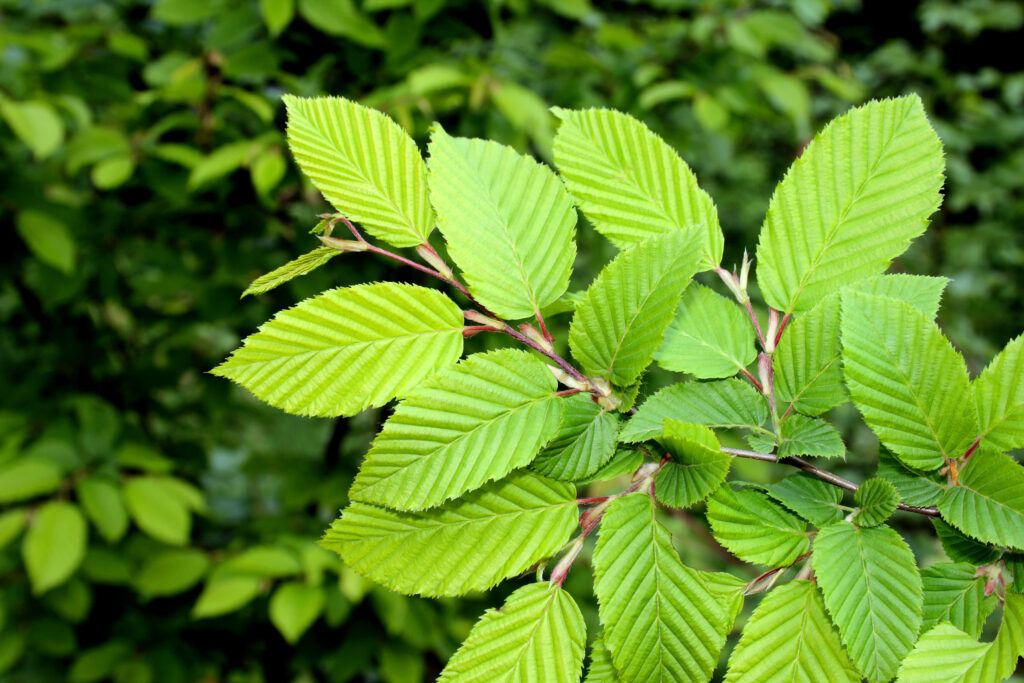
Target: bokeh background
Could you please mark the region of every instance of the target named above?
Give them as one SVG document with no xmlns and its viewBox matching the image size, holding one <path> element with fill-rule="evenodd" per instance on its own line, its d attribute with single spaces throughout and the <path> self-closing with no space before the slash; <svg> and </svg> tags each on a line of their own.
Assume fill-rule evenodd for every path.
<svg viewBox="0 0 1024 683">
<path fill-rule="evenodd" d="M 939 320 L 975 370 L 1021 328 L 1024 228 L 1024 4 L 997 0 L 776 0 L 771 2 L 532 0 L 113 0 L 0 0 L 0 681 L 142 683 L 299 681 L 404 683 L 432 679 L 483 609 L 498 603 L 511 588 L 458 600 L 421 600 L 380 591 L 346 570 L 314 542 L 342 505 L 361 454 L 383 418 L 381 410 L 334 421 L 287 417 L 206 372 L 271 313 L 328 287 L 384 277 L 419 282 L 417 273 L 353 254 L 263 297 L 238 299 L 250 280 L 316 245 L 308 233 L 325 205 L 287 156 L 281 93 L 345 95 L 388 112 L 422 142 L 430 122 L 439 119 L 452 134 L 490 137 L 549 160 L 554 124 L 547 107 L 615 107 L 643 119 L 681 152 L 717 202 L 727 239 L 727 264 L 753 245 L 773 186 L 815 130 L 831 117 L 868 98 L 918 92 L 945 144 L 948 170 L 945 205 L 928 233 L 895 265 L 898 270 L 952 277 Z M 672 520 L 684 559 L 695 566 L 750 573 L 716 548 L 698 511 Z M 27 535 L 48 516 L 66 521 L 37 531 L 37 543 L 54 550 L 45 562 L 74 569 L 69 581 L 34 594 L 22 556 Z M 878 445 L 846 409 L 837 412 L 852 451 L 838 471 L 859 479 L 872 470 Z M 584 286 L 613 250 L 582 223 L 576 286 Z M 899 518 L 923 560 L 940 553 L 927 522 Z M 569 578 L 591 622 L 595 616 L 585 565 Z M 744 477 L 779 476 L 749 462 Z"/>
</svg>

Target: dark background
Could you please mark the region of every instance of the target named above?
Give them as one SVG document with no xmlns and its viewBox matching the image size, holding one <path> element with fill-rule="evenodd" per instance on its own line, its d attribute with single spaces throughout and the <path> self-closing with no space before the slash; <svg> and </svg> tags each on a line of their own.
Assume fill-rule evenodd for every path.
<svg viewBox="0 0 1024 683">
<path fill-rule="evenodd" d="M 313 543 L 340 508 L 361 455 L 381 419 L 380 410 L 338 421 L 293 418 L 261 405 L 229 383 L 204 374 L 273 312 L 327 287 L 381 278 L 418 281 L 418 274 L 362 255 L 344 255 L 325 268 L 266 295 L 238 300 L 250 280 L 316 245 L 307 233 L 326 206 L 287 157 L 280 94 L 341 94 L 385 110 L 423 143 L 429 122 L 440 119 L 451 134 L 490 137 L 549 160 L 554 123 L 547 107 L 611 106 L 642 118 L 680 151 L 717 203 L 727 239 L 726 265 L 753 246 L 772 188 L 813 132 L 834 115 L 865 99 L 918 92 L 946 146 L 946 203 L 930 229 L 895 266 L 896 270 L 952 277 L 939 319 L 975 372 L 1020 329 L 1024 155 L 1024 6 L 995 0 L 879 2 L 808 0 L 752 2 L 533 0 L 482 3 L 451 0 L 170 1 L 0 1 L 0 506 L 30 513 L 55 498 L 81 505 L 81 481 L 98 477 L 120 492 L 140 477 L 183 482 L 196 500 L 168 538 L 131 524 L 122 535 L 103 536 L 91 514 L 87 554 L 71 580 L 43 595 L 32 595 L 22 560 L 22 532 L 0 526 L 0 681 L 381 681 L 401 683 L 433 678 L 480 612 L 509 591 L 440 602 L 402 597 L 368 586 Z M 286 583 L 312 586 L 323 596 L 311 627 L 291 645 L 267 616 L 274 593 Z M 708 569 L 731 565 L 709 538 L 699 514 L 673 520 L 685 561 Z M 877 442 L 840 409 L 852 455 L 838 470 L 861 479 L 875 463 Z M 585 286 L 614 250 L 584 225 L 574 286 Z M 900 517 L 922 561 L 939 553 L 927 525 Z M 568 584 L 595 617 L 586 569 L 573 573 Z M 216 580 L 229 574 L 247 576 L 246 590 L 225 591 Z M 24 474 L 28 460 L 47 462 L 47 476 Z M 744 477 L 774 476 L 751 464 Z"/>
</svg>

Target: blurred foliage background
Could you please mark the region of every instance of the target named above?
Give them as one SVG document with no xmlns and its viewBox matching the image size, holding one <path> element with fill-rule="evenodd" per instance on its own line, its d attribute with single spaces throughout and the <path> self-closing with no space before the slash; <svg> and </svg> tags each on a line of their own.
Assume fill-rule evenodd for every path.
<svg viewBox="0 0 1024 683">
<path fill-rule="evenodd" d="M 481 611 L 509 591 L 463 600 L 423 600 L 393 595 L 368 585 L 313 543 L 341 506 L 358 461 L 383 416 L 378 411 L 336 422 L 287 417 L 204 372 L 276 310 L 330 286 L 383 277 L 418 282 L 418 274 L 353 254 L 259 299 L 238 299 L 248 281 L 314 246 L 307 233 L 326 206 L 287 157 L 280 94 L 341 94 L 387 111 L 422 141 L 433 119 L 459 135 L 491 137 L 548 159 L 554 124 L 547 107 L 610 106 L 638 115 L 678 149 L 716 200 L 727 236 L 727 264 L 752 247 L 774 184 L 821 123 L 864 99 L 916 91 L 922 95 L 947 148 L 948 178 L 944 210 L 896 268 L 953 277 L 940 318 L 975 370 L 1021 328 L 1024 251 L 1024 53 L 1020 49 L 1024 5 L 1000 0 L 932 0 L 863 4 L 857 0 L 700 1 L 470 0 L 0 0 L 0 503 L 0 681 L 148 682 L 369 681 L 401 683 L 432 679 Z M 675 519 L 684 560 L 703 569 L 727 566 L 698 516 Z M 869 433 L 847 426 L 852 455 L 842 472 L 857 479 L 872 470 L 878 447 Z M 583 287 L 613 250 L 583 226 L 576 284 Z M 940 553 L 928 526 L 903 519 L 920 558 Z M 586 601 L 590 585 L 582 569 L 568 585 Z M 749 462 L 748 477 L 779 476 Z"/>
</svg>

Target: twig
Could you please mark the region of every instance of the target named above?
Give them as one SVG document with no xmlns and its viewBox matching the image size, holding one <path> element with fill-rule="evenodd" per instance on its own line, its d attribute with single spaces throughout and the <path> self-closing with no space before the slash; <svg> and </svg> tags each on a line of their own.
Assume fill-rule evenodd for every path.
<svg viewBox="0 0 1024 683">
<path fill-rule="evenodd" d="M 858 485 L 844 478 L 819 468 L 806 460 L 795 456 L 790 456 L 779 458 L 772 454 L 733 448 L 721 448 L 723 452 L 738 457 L 788 465 L 799 469 L 820 480 L 848 491 L 855 492 L 859 489 Z M 901 502 L 897 507 L 901 510 L 931 517 L 939 517 L 940 513 L 936 508 L 907 505 Z"/>
</svg>

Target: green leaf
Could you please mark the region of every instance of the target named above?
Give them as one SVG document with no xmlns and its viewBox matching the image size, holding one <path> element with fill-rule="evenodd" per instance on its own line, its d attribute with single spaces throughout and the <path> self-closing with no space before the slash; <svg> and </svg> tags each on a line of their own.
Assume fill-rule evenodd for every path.
<svg viewBox="0 0 1024 683">
<path fill-rule="evenodd" d="M 26 509 L 22 508 L 13 508 L 0 513 L 0 551 L 19 536 L 26 526 L 28 519 L 28 515 Z M 0 624 L 2 624 L 2 617 L 0 617 Z M 2 608 L 0 608 L 0 614 L 2 614 Z"/>
<path fill-rule="evenodd" d="M 190 589 L 204 577 L 210 565 L 207 555 L 203 551 L 187 548 L 165 550 L 147 559 L 135 577 L 133 582 L 137 590 L 143 595 L 150 598 L 175 595 Z"/>
<path fill-rule="evenodd" d="M 727 379 L 722 381 L 705 383 L 688 382 L 671 385 L 650 396 L 624 426 L 619 435 L 619 441 L 629 443 L 646 441 L 661 435 L 665 418 L 671 418 L 715 428 L 743 428 L 765 431 L 762 426 L 768 418 L 768 407 L 764 397 L 753 387 L 740 379 Z"/>
<path fill-rule="evenodd" d="M 534 583 L 519 588 L 510 595 L 500 609 L 488 610 L 474 626 L 466 640 L 448 662 L 438 679 L 442 683 L 498 683 L 518 681 L 578 681 L 581 674 L 586 640 L 586 628 L 582 614 L 570 595 L 559 587 L 543 583 Z"/>
<path fill-rule="evenodd" d="M 842 520 L 844 513 L 840 506 L 842 495 L 841 490 L 814 477 L 802 473 L 798 473 L 786 477 L 776 483 L 765 486 L 765 492 L 774 499 L 816 526 L 821 527 Z"/>
<path fill-rule="evenodd" d="M 937 473 L 920 473 L 909 469 L 888 453 L 882 452 L 879 456 L 879 464 L 877 476 L 886 479 L 895 485 L 903 501 L 911 505 L 922 506 L 932 506 L 938 501 L 946 487 L 945 481 Z"/>
<path fill-rule="evenodd" d="M 562 402 L 556 394 L 557 382 L 545 364 L 523 351 L 509 349 L 473 355 L 417 388 L 399 405 L 374 442 L 350 491 L 351 500 L 381 505 L 398 510 L 415 511 L 433 507 L 529 464 L 541 449 L 558 431 L 562 413 Z"/>
<path fill-rule="evenodd" d="M 43 262 L 66 274 L 70 274 L 74 271 L 77 249 L 73 236 L 66 224 L 49 214 L 32 210 L 18 212 L 16 224 L 17 231 L 34 255 Z"/>
<path fill-rule="evenodd" d="M 967 537 L 945 522 L 940 519 L 933 518 L 931 521 L 945 553 L 951 560 L 978 566 L 991 563 L 1000 558 L 1002 550 Z"/>
<path fill-rule="evenodd" d="M 606 481 L 629 474 L 633 474 L 644 462 L 643 454 L 637 450 L 619 450 L 610 461 L 591 476 L 576 482 L 581 484 L 595 482 Z"/>
<path fill-rule="evenodd" d="M 572 353 L 588 373 L 609 378 L 615 385 L 626 386 L 633 384 L 645 370 L 661 343 L 666 328 L 671 321 L 683 291 L 696 270 L 699 256 L 692 241 L 682 232 L 673 232 L 663 237 L 654 238 L 619 254 L 597 277 L 577 306 L 570 328 L 569 340 Z"/>
<path fill-rule="evenodd" d="M 191 517 L 189 509 L 167 477 L 142 476 L 129 479 L 123 489 L 124 501 L 131 517 L 139 528 L 153 538 L 171 545 L 185 545 L 189 540 L 191 529 Z"/>
<path fill-rule="evenodd" d="M 0 114 L 14 133 L 32 152 L 36 160 L 47 158 L 58 149 L 63 141 L 65 131 L 63 122 L 55 108 L 45 101 L 31 100 L 19 102 L 9 100 L 0 93 Z"/>
<path fill-rule="evenodd" d="M 575 237 L 576 213 L 569 195 L 555 174 L 548 168 L 508 147 L 489 141 L 451 137 L 436 125 L 431 135 L 429 175 L 430 195 L 451 257 L 464 275 L 468 287 L 482 304 L 504 318 L 515 319 L 530 317 L 566 292 L 576 252 Z"/>
<path fill-rule="evenodd" d="M 76 658 L 71 666 L 68 676 L 69 683 L 98 683 L 110 677 L 119 664 L 126 660 L 131 659 L 133 652 L 131 644 L 123 640 L 114 639 L 81 652 Z"/>
<path fill-rule="evenodd" d="M 853 401 L 881 442 L 905 465 L 921 470 L 938 469 L 947 459 L 961 456 L 978 433 L 976 411 L 963 408 L 973 406 L 972 389 L 964 360 L 933 322 L 907 304 L 890 299 L 846 291 L 842 298 L 842 329 L 844 374 Z"/>
<path fill-rule="evenodd" d="M 959 563 L 942 563 L 927 568 L 921 571 L 924 594 L 922 632 L 926 632 L 939 623 L 948 622 L 976 639 L 980 636 L 986 620 L 996 606 L 996 595 L 985 596 L 986 576 L 979 576 L 974 565 Z"/>
<path fill-rule="evenodd" d="M 554 112 L 562 121 L 555 138 L 554 156 L 557 167 L 581 209 L 597 230 L 619 247 L 625 248 L 665 233 L 681 231 L 700 245 L 701 270 L 715 268 L 721 260 L 724 242 L 714 202 L 698 185 L 696 177 L 676 151 L 638 120 L 626 114 L 606 109 L 589 109 L 576 111 L 554 108 Z"/>
<path fill-rule="evenodd" d="M 835 119 L 814 138 L 775 190 L 762 228 L 757 252 L 758 282 L 767 304 L 785 314 L 808 310 L 831 292 L 869 275 L 879 274 L 926 228 L 928 217 L 940 206 L 944 164 L 941 142 L 929 124 L 919 97 L 912 96 L 869 102 Z"/>
<path fill-rule="evenodd" d="M 22 544 L 22 555 L 34 595 L 39 595 L 63 583 L 73 575 L 84 558 L 87 545 L 87 529 L 84 517 L 75 505 L 62 501 L 50 501 L 41 506 L 35 513 Z"/>
<path fill-rule="evenodd" d="M 819 681 L 859 683 L 861 679 L 855 667 L 850 661 L 826 613 L 821 598 L 812 582 L 797 580 L 771 590 L 756 609 L 745 626 L 741 637 L 729 660 L 726 683 L 740 682 L 753 683 L 784 681 Z"/>
<path fill-rule="evenodd" d="M 793 413 L 781 424 L 780 437 L 776 452 L 780 458 L 792 456 L 807 456 L 829 458 L 841 458 L 846 456 L 845 446 L 839 433 L 834 426 L 824 420 Z"/>
<path fill-rule="evenodd" d="M 1002 450 L 1009 450 L 1024 447 L 1024 383 L 1020 379 L 1024 374 L 1024 334 L 1010 341 L 974 382 L 976 402 L 981 426 L 980 437 L 984 439 L 984 443 Z"/>
<path fill-rule="evenodd" d="M 810 415 L 819 415 L 847 400 L 841 369 L 840 316 L 840 299 L 838 293 L 826 297 L 807 312 L 799 315 L 786 329 L 773 357 L 777 393 L 780 402 L 789 403 L 799 412 Z M 893 274 L 868 277 L 849 285 L 844 289 L 903 300 L 931 319 L 935 317 L 944 287 L 949 282 L 946 278 Z"/>
<path fill-rule="evenodd" d="M 619 683 L 619 677 L 615 669 L 609 652 L 603 641 L 603 636 L 598 636 L 591 645 L 590 661 L 584 683 Z"/>
<path fill-rule="evenodd" d="M 855 502 L 859 508 L 853 518 L 854 523 L 862 527 L 875 527 L 885 523 L 895 511 L 900 500 L 899 492 L 892 483 L 884 479 L 875 477 L 867 480 L 858 489 L 855 494 Z"/>
<path fill-rule="evenodd" d="M 922 583 L 913 554 L 900 535 L 887 526 L 861 528 L 847 522 L 841 522 L 821 529 L 815 541 L 812 563 L 827 608 L 852 659 L 870 683 L 881 683 L 893 677 L 901 660 L 913 647 L 922 619 Z"/>
<path fill-rule="evenodd" d="M 419 513 L 397 512 L 361 503 L 352 503 L 332 525 L 321 542 L 324 547 L 338 552 L 348 565 L 364 576 L 398 592 L 428 596 L 451 596 L 489 588 L 505 578 L 522 572 L 538 561 L 555 553 L 567 542 L 578 521 L 574 486 L 527 473 L 514 473 L 507 478 L 433 510 Z"/>
<path fill-rule="evenodd" d="M 36 458 L 23 457 L 0 465 L 0 504 L 7 504 L 29 499 L 55 491 L 60 487 L 62 480 L 62 471 L 53 461 Z"/>
<path fill-rule="evenodd" d="M 300 15 L 313 26 L 328 35 L 340 36 L 366 47 L 384 49 L 388 43 L 387 35 L 372 21 L 358 10 L 354 0 L 298 0 L 298 8 Z"/>
<path fill-rule="evenodd" d="M 263 580 L 257 577 L 242 575 L 219 575 L 210 579 L 204 587 L 192 610 L 192 617 L 196 619 L 216 617 L 239 610 L 254 599 L 263 589 Z"/>
<path fill-rule="evenodd" d="M 269 602 L 269 614 L 271 621 L 288 643 L 295 644 L 315 621 L 323 610 L 325 600 L 323 590 L 319 587 L 297 582 L 287 582 L 280 585 L 275 591 Z"/>
<path fill-rule="evenodd" d="M 295 0 L 260 0 L 260 12 L 269 33 L 273 36 L 280 34 L 291 22 L 295 11 Z"/>
<path fill-rule="evenodd" d="M 731 465 L 732 457 L 722 452 L 720 443 L 712 430 L 704 426 L 666 419 L 664 433 L 659 440 L 673 456 L 658 473 L 655 479 L 655 491 L 657 499 L 666 506 L 677 508 L 687 508 L 711 495 L 725 480 Z"/>
<path fill-rule="evenodd" d="M 729 378 L 756 360 L 755 332 L 745 313 L 732 301 L 701 285 L 695 284 L 686 290 L 681 300 L 674 319 L 667 330 L 664 342 L 655 356 L 660 366 L 672 371 L 689 373 L 700 379 Z"/>
<path fill-rule="evenodd" d="M 255 279 L 243 293 L 242 297 L 249 295 L 261 294 L 271 290 L 295 278 L 309 273 L 323 265 L 342 252 L 329 247 L 320 247 L 300 256 L 272 271 Z"/>
<path fill-rule="evenodd" d="M 745 561 L 774 567 L 787 566 L 793 563 L 810 548 L 805 522 L 787 511 L 764 494 L 753 490 L 733 491 L 729 486 L 722 486 L 707 503 L 707 518 L 715 538 L 721 545 Z"/>
<path fill-rule="evenodd" d="M 1007 592 L 1001 627 L 994 641 L 990 643 L 980 643 L 951 624 L 941 624 L 933 628 L 921 637 L 912 653 L 905 659 L 900 668 L 898 682 L 903 683 L 988 683 L 1005 680 L 1011 676 L 1016 668 L 1018 658 L 1024 653 L 1024 596 Z"/>
<path fill-rule="evenodd" d="M 258 149 L 250 139 L 226 144 L 216 149 L 196 163 L 191 169 L 188 180 L 187 187 L 192 191 L 201 190 L 230 175 L 239 169 L 248 165 Z"/>
<path fill-rule="evenodd" d="M 85 513 L 104 539 L 111 543 L 115 543 L 121 539 L 127 531 L 129 523 L 126 507 L 119 486 L 111 481 L 94 476 L 79 481 L 76 485 L 76 494 Z"/>
<path fill-rule="evenodd" d="M 426 166 L 415 143 L 402 128 L 385 114 L 347 99 L 336 97 L 302 98 L 286 94 L 283 99 L 288 115 L 287 136 L 290 149 L 300 168 L 338 212 L 359 223 L 372 235 L 396 247 L 409 247 L 425 243 L 434 226 L 434 216 L 428 199 Z"/>
<path fill-rule="evenodd" d="M 234 574 L 246 574 L 268 579 L 273 578 L 279 578 L 296 575 L 302 571 L 302 567 L 297 556 L 292 550 L 278 546 L 265 545 L 250 547 L 241 553 L 223 562 L 218 568 L 224 572 Z"/>
<path fill-rule="evenodd" d="M 555 436 L 533 462 L 532 469 L 546 476 L 566 481 L 574 481 L 586 478 L 594 474 L 606 464 L 614 454 L 617 446 L 618 419 L 615 415 L 605 411 L 593 401 L 591 395 L 582 393 L 561 399 L 564 407 L 561 423 Z"/>
<path fill-rule="evenodd" d="M 1024 468 L 1009 456 L 992 452 L 981 451 L 976 453 L 960 472 L 959 485 L 948 489 L 939 500 L 938 507 L 945 521 L 967 535 L 987 543 L 1024 550 Z"/>
<path fill-rule="evenodd" d="M 369 407 L 380 406 L 414 388 L 439 369 L 455 363 L 463 349 L 463 312 L 441 292 L 413 285 L 393 283 L 374 283 L 330 290 L 276 314 L 212 373 L 237 382 L 271 405 L 296 415 L 319 416 L 353 415 Z"/>
<path fill-rule="evenodd" d="M 599 529 L 599 537 L 593 558 L 595 576 L 594 589 L 598 599 L 600 619 L 605 628 L 604 642 L 611 653 L 615 668 L 625 681 L 709 680 L 725 641 L 725 614 L 696 572 L 682 564 L 672 544 L 669 532 L 656 521 L 654 505 L 647 494 L 637 493 L 617 499 L 608 507 Z"/>
</svg>

